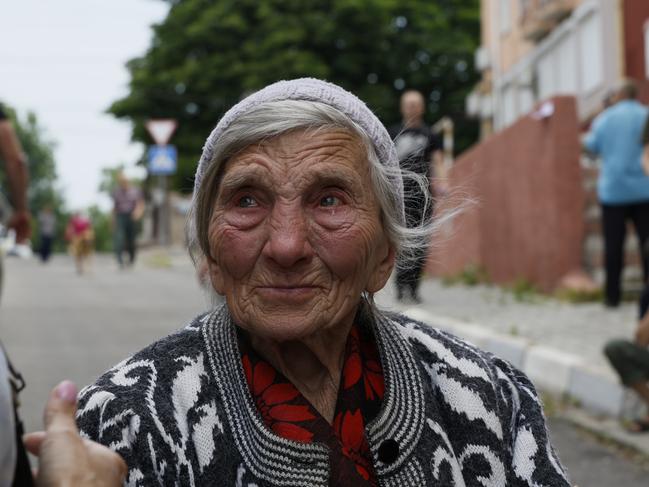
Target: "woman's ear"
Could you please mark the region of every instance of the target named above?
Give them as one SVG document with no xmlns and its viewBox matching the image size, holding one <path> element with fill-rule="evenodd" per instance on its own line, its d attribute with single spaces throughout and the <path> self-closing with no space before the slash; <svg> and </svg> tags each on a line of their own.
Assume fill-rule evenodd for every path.
<svg viewBox="0 0 649 487">
<path fill-rule="evenodd" d="M 396 251 L 393 245 L 386 238 L 378 250 L 379 259 L 378 264 L 370 275 L 366 288 L 366 291 L 370 293 L 375 293 L 381 290 L 386 284 L 392 272 L 395 263 Z"/>
<path fill-rule="evenodd" d="M 224 295 L 225 286 L 220 268 L 215 261 L 211 257 L 207 257 L 201 266 L 205 266 L 207 270 L 212 287 L 219 295 Z"/>
</svg>

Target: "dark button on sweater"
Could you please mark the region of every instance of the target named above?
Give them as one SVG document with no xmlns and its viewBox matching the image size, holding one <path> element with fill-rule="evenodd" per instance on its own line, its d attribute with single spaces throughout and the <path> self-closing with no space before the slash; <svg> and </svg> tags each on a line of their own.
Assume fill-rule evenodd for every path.
<svg viewBox="0 0 649 487">
<path fill-rule="evenodd" d="M 380 444 L 378 451 L 378 457 L 380 461 L 386 464 L 392 463 L 396 461 L 399 455 L 399 445 L 397 441 L 393 439 L 387 439 Z"/>
</svg>

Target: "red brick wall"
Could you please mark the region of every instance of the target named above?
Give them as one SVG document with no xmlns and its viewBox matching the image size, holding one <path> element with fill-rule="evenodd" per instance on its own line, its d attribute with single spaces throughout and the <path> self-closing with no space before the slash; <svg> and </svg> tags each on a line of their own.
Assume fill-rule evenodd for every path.
<svg viewBox="0 0 649 487">
<path fill-rule="evenodd" d="M 567 272 L 580 268 L 584 224 L 583 217 L 584 199 L 579 161 L 580 147 L 575 99 L 571 97 L 554 98 L 555 113 L 543 121 L 526 117 L 465 153 L 456 161 L 450 175 L 451 195 L 441 206 L 441 214 L 462 204 L 468 204 L 468 208 L 443 226 L 434 239 L 427 270 L 435 275 L 455 275 L 471 263 L 485 268 L 493 282 L 505 283 L 523 278 L 549 291 Z"/>
<path fill-rule="evenodd" d="M 645 79 L 636 79 L 638 87 L 638 100 L 645 104 L 649 104 L 649 80 Z"/>
<path fill-rule="evenodd" d="M 649 0 L 623 0 L 623 9 L 624 39 L 625 65 L 625 76 L 640 80 L 646 78 L 645 63 L 644 40 L 644 24 L 649 18 Z"/>
</svg>

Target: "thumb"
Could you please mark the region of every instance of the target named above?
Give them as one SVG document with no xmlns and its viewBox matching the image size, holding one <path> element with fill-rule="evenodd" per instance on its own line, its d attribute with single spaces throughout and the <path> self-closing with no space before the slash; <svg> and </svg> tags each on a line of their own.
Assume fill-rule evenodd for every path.
<svg viewBox="0 0 649 487">
<path fill-rule="evenodd" d="M 69 380 L 65 380 L 56 386 L 51 392 L 45 407 L 44 416 L 44 421 L 46 432 L 61 431 L 70 431 L 77 432 L 75 418 L 77 395 L 77 389 L 75 384 Z"/>
</svg>

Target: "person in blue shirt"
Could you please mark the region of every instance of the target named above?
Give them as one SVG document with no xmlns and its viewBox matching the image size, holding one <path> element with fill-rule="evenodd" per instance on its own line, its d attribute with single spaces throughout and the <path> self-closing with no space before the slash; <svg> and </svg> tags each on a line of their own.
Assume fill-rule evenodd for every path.
<svg viewBox="0 0 649 487">
<path fill-rule="evenodd" d="M 643 250 L 649 236 L 649 177 L 644 173 L 642 165 L 643 135 L 649 109 L 637 101 L 637 88 L 634 82 L 627 80 L 622 84 L 617 97 L 618 101 L 601 113 L 593 122 L 591 131 L 584 140 L 584 146 L 589 151 L 602 157 L 602 162 L 597 187 L 597 191 L 602 210 L 606 278 L 605 289 L 605 305 L 615 307 L 619 305 L 621 294 L 621 277 L 627 220 L 632 221 L 640 242 L 643 267 L 644 281 L 648 276 L 648 263 Z"/>
</svg>

